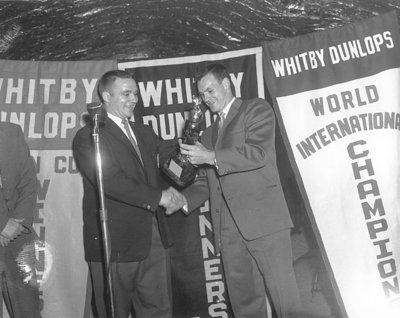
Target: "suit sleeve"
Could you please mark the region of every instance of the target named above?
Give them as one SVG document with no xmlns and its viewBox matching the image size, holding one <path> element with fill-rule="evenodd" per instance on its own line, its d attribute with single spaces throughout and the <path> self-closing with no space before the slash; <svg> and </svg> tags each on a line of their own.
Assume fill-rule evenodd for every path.
<svg viewBox="0 0 400 318">
<path fill-rule="evenodd" d="M 1 190 L 0 193 L 0 233 L 2 232 L 7 223 L 9 219 L 8 214 L 8 210 L 3 194 Z"/>
<path fill-rule="evenodd" d="M 271 106 L 264 100 L 260 99 L 254 99 L 248 104 L 244 114 L 244 128 L 245 138 L 244 142 L 228 148 L 221 147 L 221 149 L 216 150 L 215 154 L 218 167 L 217 173 L 221 176 L 231 173 L 249 171 L 263 167 L 269 160 L 273 160 L 271 155 L 275 155 L 275 120 L 274 113 Z"/>
<path fill-rule="evenodd" d="M 139 178 L 133 176 L 131 177 L 127 175 L 118 163 L 112 150 L 112 146 L 104 141 L 100 143 L 102 166 L 104 191 L 105 196 L 113 200 L 125 203 L 134 206 L 146 209 L 154 212 L 157 208 L 160 201 L 162 192 L 159 188 L 153 187 Z M 82 129 L 76 135 L 73 142 L 73 153 L 79 170 L 84 177 L 97 189 L 96 167 L 95 152 L 91 136 L 88 130 Z"/>
<path fill-rule="evenodd" d="M 34 161 L 30 154 L 29 148 L 25 141 L 21 128 L 18 125 L 15 143 L 17 148 L 15 153 L 18 157 L 14 158 L 19 164 L 16 169 L 17 181 L 15 190 L 17 198 L 16 200 L 15 207 L 9 215 L 12 218 L 19 219 L 23 219 L 22 224 L 29 227 L 32 225 L 36 203 L 38 183 L 36 173 L 36 169 Z M 1 231 L 8 221 L 8 217 L 7 221 L 3 224 L 0 223 Z"/>
<path fill-rule="evenodd" d="M 188 202 L 188 214 L 194 210 L 200 207 L 209 197 L 209 190 L 206 169 L 210 168 L 200 168 L 194 182 L 194 183 L 190 185 L 181 192 L 186 198 Z"/>
<path fill-rule="evenodd" d="M 158 143 L 159 162 L 159 166 L 162 167 L 163 164 L 170 158 L 178 153 L 179 151 L 178 139 L 174 138 L 170 140 L 164 140 L 160 137 L 159 137 L 153 132 Z"/>
</svg>

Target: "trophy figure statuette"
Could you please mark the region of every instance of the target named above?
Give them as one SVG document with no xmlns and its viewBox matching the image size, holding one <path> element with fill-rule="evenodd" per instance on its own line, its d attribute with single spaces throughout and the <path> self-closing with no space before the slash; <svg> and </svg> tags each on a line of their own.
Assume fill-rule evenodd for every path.
<svg viewBox="0 0 400 318">
<path fill-rule="evenodd" d="M 196 167 L 191 164 L 187 155 L 184 155 L 179 152 L 174 156 L 170 158 L 164 163 L 163 168 L 164 173 L 170 177 L 175 183 L 182 187 L 184 187 L 194 181 L 197 172 Z M 198 141 L 201 130 L 201 123 L 203 119 L 203 114 L 200 107 L 201 103 L 201 99 L 199 97 L 193 96 L 193 107 L 189 114 L 188 118 L 185 122 L 184 128 L 182 134 L 182 143 L 193 145 Z"/>
</svg>

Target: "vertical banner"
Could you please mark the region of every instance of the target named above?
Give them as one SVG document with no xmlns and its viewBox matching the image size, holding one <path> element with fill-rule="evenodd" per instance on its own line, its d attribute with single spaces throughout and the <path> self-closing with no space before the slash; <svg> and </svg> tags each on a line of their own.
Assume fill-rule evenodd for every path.
<svg viewBox="0 0 400 318">
<path fill-rule="evenodd" d="M 264 97 L 264 89 L 262 69 L 262 52 L 260 47 L 256 48 L 215 54 L 178 58 L 127 62 L 119 63 L 119 68 L 132 71 L 139 87 L 141 99 L 135 110 L 135 119 L 151 126 L 158 135 L 167 140 L 181 135 L 184 123 L 192 104 L 192 96 L 197 94 L 193 77 L 199 68 L 213 62 L 221 62 L 228 68 L 237 96 L 243 98 Z M 213 232 L 208 202 L 204 206 L 188 216 L 178 213 L 171 216 L 169 220 L 175 242 L 171 249 L 172 275 L 174 307 L 173 318 L 233 317 L 230 308 L 225 287 L 220 257 L 216 255 L 213 240 Z M 205 123 L 204 128 L 213 122 L 214 118 L 203 104 L 205 113 Z M 166 178 L 166 183 L 171 182 Z"/>
<path fill-rule="evenodd" d="M 40 296 L 43 303 L 42 318 L 56 318 L 83 317 L 87 276 L 87 266 L 84 260 L 82 234 L 82 180 L 75 166 L 71 149 L 72 140 L 76 132 L 83 124 L 81 116 L 86 110 L 86 104 L 97 98 L 96 89 L 97 80 L 105 71 L 118 68 L 116 61 L 53 62 L 13 61 L 0 60 L 1 75 L 0 80 L 0 120 L 16 123 L 20 125 L 36 162 L 39 182 L 38 200 L 35 212 L 34 227 L 39 237 L 36 246 L 37 265 L 36 269 L 39 275 Z"/>
<path fill-rule="evenodd" d="M 329 269 L 343 315 L 353 318 L 377 317 L 394 318 L 400 316 L 400 297 L 399 280 L 400 258 L 400 208 L 399 204 L 400 182 L 400 112 L 399 88 L 400 44 L 395 11 L 386 14 L 331 30 L 309 34 L 292 38 L 264 43 L 264 69 L 267 86 L 275 101 L 275 108 L 292 164 L 295 169 L 324 258 Z"/>
</svg>

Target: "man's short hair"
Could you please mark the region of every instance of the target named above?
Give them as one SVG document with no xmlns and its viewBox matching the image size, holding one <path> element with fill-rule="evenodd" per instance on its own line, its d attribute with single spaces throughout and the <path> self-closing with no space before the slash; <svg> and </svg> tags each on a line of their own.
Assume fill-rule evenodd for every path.
<svg viewBox="0 0 400 318">
<path fill-rule="evenodd" d="M 215 63 L 207 65 L 205 69 L 197 73 L 195 77 L 196 81 L 198 82 L 205 76 L 209 74 L 212 74 L 220 83 L 224 78 L 228 78 L 229 82 L 230 80 L 230 76 L 225 66 L 219 63 Z"/>
<path fill-rule="evenodd" d="M 129 78 L 133 79 L 133 75 L 131 73 L 124 70 L 112 70 L 103 74 L 98 83 L 97 87 L 97 91 L 99 98 L 102 103 L 104 102 L 102 95 L 102 93 L 108 89 L 114 82 L 117 78 L 121 78 L 125 79 Z"/>
</svg>

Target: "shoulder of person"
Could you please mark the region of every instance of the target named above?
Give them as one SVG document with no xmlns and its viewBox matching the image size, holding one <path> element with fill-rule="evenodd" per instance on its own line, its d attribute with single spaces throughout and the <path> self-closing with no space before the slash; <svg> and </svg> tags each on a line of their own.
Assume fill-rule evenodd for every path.
<svg viewBox="0 0 400 318">
<path fill-rule="evenodd" d="M 247 99 L 242 100 L 242 105 L 258 105 L 271 106 L 266 100 L 262 98 L 256 97 L 257 98 Z"/>
<path fill-rule="evenodd" d="M 134 124 L 135 128 L 136 129 L 141 132 L 149 134 L 156 134 L 151 126 L 144 124 L 143 124 L 139 122 L 135 122 Z"/>
<path fill-rule="evenodd" d="M 85 125 L 81 127 L 77 130 L 76 135 L 83 134 L 85 134 L 92 131 L 91 130 L 92 128 L 91 123 L 86 123 Z"/>
<path fill-rule="evenodd" d="M 263 110 L 262 109 L 269 111 L 273 110 L 273 109 L 269 102 L 268 103 L 265 99 L 257 97 L 257 98 L 243 100 L 242 104 L 241 104 L 240 108 L 247 110 L 245 111 L 250 111 L 255 109 L 256 108 Z"/>
<path fill-rule="evenodd" d="M 0 122 L 0 129 L 10 134 L 14 134 L 16 135 L 20 133 L 22 134 L 22 128 L 17 124 L 12 123 L 8 122 Z"/>
<path fill-rule="evenodd" d="M 92 138 L 92 130 L 91 125 L 92 124 L 88 123 L 87 124 L 77 130 L 73 138 L 73 140 L 72 144 L 74 145 L 78 140 L 80 141 L 90 139 Z"/>
</svg>

